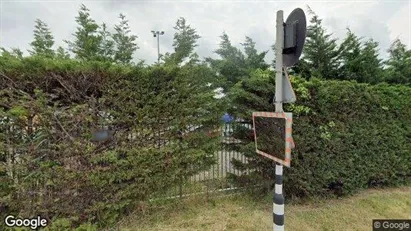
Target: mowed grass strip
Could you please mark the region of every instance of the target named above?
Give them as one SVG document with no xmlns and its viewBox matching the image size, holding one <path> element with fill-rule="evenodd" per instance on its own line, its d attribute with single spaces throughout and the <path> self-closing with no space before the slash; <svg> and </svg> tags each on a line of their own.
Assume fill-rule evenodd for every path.
<svg viewBox="0 0 411 231">
<path fill-rule="evenodd" d="M 240 194 L 212 199 L 208 201 L 202 198 L 192 198 L 177 202 L 160 205 L 149 214 L 141 215 L 131 215 L 122 225 L 119 230 L 154 230 L 158 231 L 191 230 L 254 230 L 259 231 L 272 230 L 272 204 L 269 196 L 260 200 L 256 200 Z M 372 230 L 372 219 L 411 219 L 411 187 L 403 187 L 399 188 L 367 190 L 353 196 L 340 199 L 333 199 L 305 202 L 301 204 L 294 204 L 286 205 L 285 211 L 286 215 L 285 220 L 286 229 L 294 231 L 345 230 L 354 231 Z"/>
</svg>

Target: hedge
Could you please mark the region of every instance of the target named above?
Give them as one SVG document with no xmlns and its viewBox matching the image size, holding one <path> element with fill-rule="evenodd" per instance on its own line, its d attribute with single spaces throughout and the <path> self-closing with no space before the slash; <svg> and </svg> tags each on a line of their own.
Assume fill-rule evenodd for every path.
<svg viewBox="0 0 411 231">
<path fill-rule="evenodd" d="M 411 88 L 406 86 L 381 84 L 377 85 L 369 85 L 346 81 L 321 81 L 317 79 L 307 81 L 297 77 L 292 77 L 291 81 L 297 96 L 297 102 L 290 104 L 284 104 L 284 111 L 293 113 L 293 136 L 296 147 L 292 151 L 291 168 L 284 168 L 284 192 L 288 198 L 299 197 L 328 196 L 349 194 L 361 189 L 373 187 L 403 185 L 409 183 L 411 178 Z M 251 77 L 240 82 L 232 90 L 230 95 L 233 105 L 231 113 L 240 118 L 246 119 L 245 123 L 251 123 L 251 116 L 253 111 L 275 111 L 272 103 L 275 87 L 274 74 L 270 71 L 262 72 L 257 70 Z M 250 159 L 247 165 L 233 160 L 234 167 L 241 169 L 251 169 L 251 173 L 239 177 L 234 175 L 230 176 L 233 181 L 240 185 L 264 185 L 263 189 L 272 189 L 275 175 L 275 163 L 255 153 L 254 138 L 251 131 L 242 127 L 234 131 L 234 135 L 242 140 L 242 144 L 233 144 L 229 148 L 242 152 Z"/>
<path fill-rule="evenodd" d="M 10 213 L 24 217 L 42 216 L 52 221 L 51 229 L 69 229 L 89 224 L 97 224 L 99 228 L 110 226 L 119 220 L 121 216 L 136 209 L 140 202 L 149 199 L 152 194 L 164 190 L 210 166 L 214 161 L 214 154 L 219 142 L 218 137 L 207 136 L 208 132 L 220 126 L 220 102 L 214 99 L 214 89 L 207 84 L 213 76 L 208 68 L 200 64 L 192 64 L 181 67 L 156 65 L 151 67 L 114 65 L 109 63 L 93 62 L 84 63 L 71 60 L 56 60 L 32 57 L 22 59 L 0 56 L 0 211 L 2 215 Z M 112 138 L 104 142 L 91 142 L 91 134 L 102 129 L 110 129 L 114 134 Z M 196 128 L 188 131 L 189 126 Z"/>
</svg>

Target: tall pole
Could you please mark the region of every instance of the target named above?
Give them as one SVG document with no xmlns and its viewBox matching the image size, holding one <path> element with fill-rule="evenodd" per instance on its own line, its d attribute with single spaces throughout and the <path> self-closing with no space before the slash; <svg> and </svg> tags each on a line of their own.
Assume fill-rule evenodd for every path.
<svg viewBox="0 0 411 231">
<path fill-rule="evenodd" d="M 284 30 L 283 11 L 277 11 L 276 26 L 276 79 L 275 88 L 276 86 L 275 95 L 275 112 L 283 112 L 283 103 L 282 105 L 283 97 L 283 59 L 282 53 L 284 45 Z M 276 163 L 275 172 L 275 188 L 273 198 L 273 231 L 284 231 L 284 207 L 283 184 L 283 167 L 280 163 Z"/>
<path fill-rule="evenodd" d="M 160 63 L 160 54 L 159 39 L 160 37 L 158 33 L 157 37 L 157 41 L 158 53 L 158 63 Z"/>
<path fill-rule="evenodd" d="M 277 10 L 276 29 L 276 46 L 275 44 L 276 52 L 276 82 L 275 87 L 276 85 L 275 96 L 275 108 L 276 112 L 283 112 L 283 106 L 282 102 L 283 92 L 282 86 L 283 88 L 283 57 L 282 52 L 284 45 L 284 38 L 283 11 L 282 10 L 278 11 Z"/>
<path fill-rule="evenodd" d="M 159 41 L 160 35 L 164 35 L 164 31 L 150 31 L 153 33 L 153 37 L 157 37 L 157 42 L 158 58 L 158 63 L 160 63 L 160 52 Z"/>
</svg>

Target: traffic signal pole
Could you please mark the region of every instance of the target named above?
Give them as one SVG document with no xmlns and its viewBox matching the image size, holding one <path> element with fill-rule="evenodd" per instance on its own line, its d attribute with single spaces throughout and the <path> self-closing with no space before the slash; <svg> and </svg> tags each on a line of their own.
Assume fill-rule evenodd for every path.
<svg viewBox="0 0 411 231">
<path fill-rule="evenodd" d="M 276 50 L 276 68 L 275 91 L 275 112 L 283 112 L 283 61 L 283 55 L 282 53 L 284 45 L 284 30 L 283 11 L 277 11 L 276 24 L 276 42 L 275 46 Z M 283 184 L 283 165 L 276 163 L 275 172 L 275 188 L 273 198 L 273 231 L 284 231 L 284 207 Z"/>
</svg>

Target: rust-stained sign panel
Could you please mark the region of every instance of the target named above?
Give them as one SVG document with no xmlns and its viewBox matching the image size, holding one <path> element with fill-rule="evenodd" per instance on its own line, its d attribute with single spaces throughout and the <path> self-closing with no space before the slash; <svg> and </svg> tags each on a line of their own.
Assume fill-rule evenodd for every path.
<svg viewBox="0 0 411 231">
<path fill-rule="evenodd" d="M 294 146 L 292 135 L 292 113 L 258 112 L 253 112 L 253 124 L 255 141 L 256 151 L 257 153 L 273 160 L 285 166 L 290 167 L 291 154 L 291 150 Z"/>
</svg>

